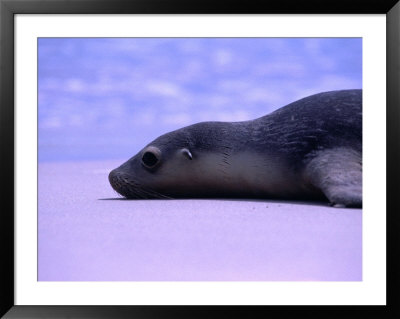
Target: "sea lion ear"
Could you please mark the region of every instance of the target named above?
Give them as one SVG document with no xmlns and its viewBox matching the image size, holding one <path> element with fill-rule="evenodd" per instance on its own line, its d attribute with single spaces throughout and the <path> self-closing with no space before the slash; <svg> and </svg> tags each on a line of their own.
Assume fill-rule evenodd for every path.
<svg viewBox="0 0 400 319">
<path fill-rule="evenodd" d="M 193 157 L 191 153 L 187 148 L 183 148 L 182 150 L 181 148 L 181 153 L 189 159 L 192 160 Z"/>
</svg>

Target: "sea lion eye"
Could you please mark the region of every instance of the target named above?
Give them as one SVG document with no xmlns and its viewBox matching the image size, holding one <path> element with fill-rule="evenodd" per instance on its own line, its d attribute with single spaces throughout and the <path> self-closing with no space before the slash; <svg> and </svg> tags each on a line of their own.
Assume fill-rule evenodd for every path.
<svg viewBox="0 0 400 319">
<path fill-rule="evenodd" d="M 152 167 L 158 162 L 158 158 L 154 154 L 150 152 L 146 152 L 143 156 L 142 159 L 143 163 L 147 166 Z"/>
<path fill-rule="evenodd" d="M 149 168 L 152 168 L 156 166 L 160 161 L 161 157 L 161 153 L 159 149 L 151 146 L 147 148 L 143 154 L 142 159 L 142 161 L 143 165 Z"/>
</svg>

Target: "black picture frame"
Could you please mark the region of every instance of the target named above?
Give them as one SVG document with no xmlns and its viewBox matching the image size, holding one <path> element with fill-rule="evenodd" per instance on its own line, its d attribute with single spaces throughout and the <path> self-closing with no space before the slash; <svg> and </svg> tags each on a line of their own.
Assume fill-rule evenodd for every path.
<svg viewBox="0 0 400 319">
<path fill-rule="evenodd" d="M 0 235 L 1 250 L 0 299 L 0 314 L 6 318 L 146 318 L 183 317 L 188 318 L 207 317 L 211 314 L 226 318 L 232 312 L 241 317 L 293 317 L 320 317 L 349 318 L 366 315 L 376 318 L 391 318 L 400 317 L 398 304 L 399 270 L 399 263 L 396 257 L 396 243 L 399 243 L 398 220 L 399 205 L 396 198 L 399 178 L 398 164 L 400 160 L 399 148 L 400 126 L 400 63 L 400 4 L 398 0 L 326 0 L 244 1 L 233 3 L 228 1 L 142 0 L 51 0 L 44 1 L 33 0 L 0 0 L 1 45 L 0 104 L 0 177 L 2 188 L 1 192 Z M 387 212 L 387 306 L 239 306 L 235 307 L 217 306 L 16 306 L 14 302 L 14 159 L 14 14 L 38 14 L 147 14 L 281 14 L 385 14 L 387 21 L 387 116 L 386 120 L 387 126 Z"/>
</svg>

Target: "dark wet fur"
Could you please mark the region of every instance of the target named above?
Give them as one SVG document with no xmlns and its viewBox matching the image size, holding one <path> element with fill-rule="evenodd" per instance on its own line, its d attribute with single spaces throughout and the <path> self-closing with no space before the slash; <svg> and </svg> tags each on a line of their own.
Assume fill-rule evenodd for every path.
<svg viewBox="0 0 400 319">
<path fill-rule="evenodd" d="M 350 148 L 362 154 L 362 90 L 345 90 L 339 91 L 326 92 L 306 97 L 281 108 L 267 115 L 251 121 L 235 122 L 203 122 L 188 126 L 162 135 L 147 145 L 155 145 L 163 149 L 163 154 L 166 159 L 178 148 L 185 147 L 196 152 L 214 152 L 222 154 L 221 171 L 229 162 L 230 156 L 235 153 L 248 152 L 263 154 L 267 153 L 271 156 L 279 159 L 284 158 L 291 169 L 300 174 L 305 165 L 320 152 L 338 147 Z M 110 174 L 110 183 L 117 192 L 128 198 L 171 198 L 174 191 L 160 193 L 148 187 L 144 187 L 139 181 L 134 181 L 127 177 L 127 173 L 137 175 L 143 168 L 140 163 L 140 152 Z M 204 197 L 201 191 L 197 194 L 190 194 L 186 197 Z M 185 194 L 180 194 L 179 198 L 186 198 Z M 118 177 L 118 171 L 123 173 Z M 229 193 L 223 196 L 229 198 Z"/>
</svg>

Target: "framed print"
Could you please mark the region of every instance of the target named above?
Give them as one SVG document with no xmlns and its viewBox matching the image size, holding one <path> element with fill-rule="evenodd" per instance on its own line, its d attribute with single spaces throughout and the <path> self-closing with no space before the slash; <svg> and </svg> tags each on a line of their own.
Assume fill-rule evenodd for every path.
<svg viewBox="0 0 400 319">
<path fill-rule="evenodd" d="M 266 315 L 282 316 L 328 310 L 342 316 L 353 316 L 372 311 L 383 318 L 399 313 L 396 305 L 395 216 L 395 183 L 398 159 L 399 5 L 396 1 L 378 2 L 351 1 L 345 7 L 332 1 L 317 4 L 306 1 L 258 5 L 252 4 L 226 6 L 202 3 L 119 1 L 29 1 L 1 1 L 1 121 L 3 205 L 1 314 L 6 317 L 146 317 L 191 316 L 211 310 L 222 315 L 233 308 L 251 315 L 256 309 Z"/>
</svg>

